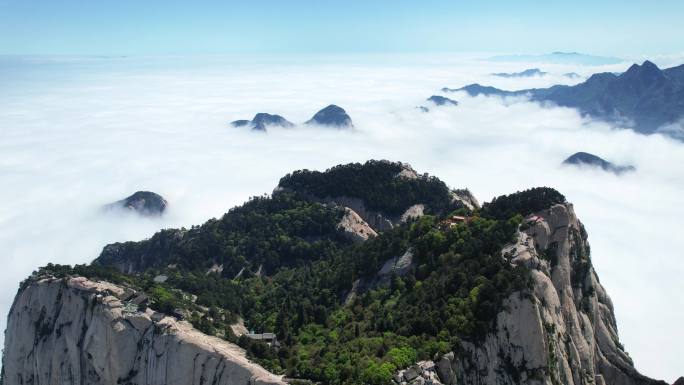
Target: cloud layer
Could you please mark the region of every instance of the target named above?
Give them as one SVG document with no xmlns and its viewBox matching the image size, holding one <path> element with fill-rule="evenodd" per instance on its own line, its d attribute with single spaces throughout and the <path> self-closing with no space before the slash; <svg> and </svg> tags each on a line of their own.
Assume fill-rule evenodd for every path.
<svg viewBox="0 0 684 385">
<path fill-rule="evenodd" d="M 197 225 L 256 195 L 270 192 L 283 174 L 299 168 L 322 169 L 341 163 L 381 158 L 409 162 L 418 171 L 437 175 L 453 188 L 469 187 L 480 200 L 534 186 L 554 186 L 568 197 L 589 232 L 594 266 L 614 301 L 621 338 L 639 370 L 650 376 L 671 381 L 683 374 L 679 343 L 684 337 L 680 319 L 684 319 L 682 237 L 684 182 L 684 144 L 658 135 L 646 137 L 582 118 L 572 109 L 544 107 L 526 101 L 450 94 L 460 106 L 433 107 L 425 114 L 415 108 L 444 86 L 459 87 L 476 81 L 510 90 L 579 82 L 561 75 L 570 71 L 586 76 L 599 70 L 622 71 L 628 63 L 601 68 L 531 63 L 490 63 L 466 55 L 445 57 L 351 57 L 270 59 L 212 57 L 196 58 L 0 58 L 0 238 L 0 252 L 5 267 L 0 271 L 0 325 L 2 329 L 19 281 L 45 263 L 87 263 L 109 242 L 147 238 L 160 228 Z M 266 135 L 228 126 L 228 122 L 263 112 L 279 114 L 294 122 L 303 122 L 331 102 L 345 108 L 354 121 L 354 132 L 302 126 L 291 129 L 272 129 Z M 140 218 L 130 214 L 101 214 L 99 206 L 122 198 L 138 190 L 156 191 L 169 201 L 168 213 L 160 218 Z M 615 163 L 636 165 L 637 171 L 619 177 L 599 170 L 559 167 L 562 160 L 576 151 L 588 151 Z M 544 77 L 505 80 L 488 75 L 497 72 L 515 72 L 536 66 L 550 73 Z M 681 59 L 668 57 L 666 65 Z"/>
</svg>

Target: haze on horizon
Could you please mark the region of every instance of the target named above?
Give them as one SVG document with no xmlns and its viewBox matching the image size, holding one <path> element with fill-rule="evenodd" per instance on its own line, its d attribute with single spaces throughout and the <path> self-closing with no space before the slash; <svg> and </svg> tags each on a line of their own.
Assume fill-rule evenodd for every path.
<svg viewBox="0 0 684 385">
<path fill-rule="evenodd" d="M 92 2 L 77 0 L 0 0 L 0 44 L 0 54 L 21 55 L 35 54 L 82 55 L 120 54 L 125 55 L 284 53 L 481 52 L 538 53 L 556 51 L 573 51 L 607 55 L 630 56 L 681 53 L 684 30 L 681 26 L 681 17 L 684 13 L 684 2 L 674 0 L 650 1 L 646 0 L 620 1 L 616 0 L 559 2 L 529 0 L 512 2 L 503 0 L 467 1 L 431 0 L 420 2 L 382 0 L 372 1 L 355 0 L 330 2 L 261 0 L 248 2 L 203 0 L 190 2 L 153 0 L 147 1 L 124 0 L 113 2 Z"/>
</svg>

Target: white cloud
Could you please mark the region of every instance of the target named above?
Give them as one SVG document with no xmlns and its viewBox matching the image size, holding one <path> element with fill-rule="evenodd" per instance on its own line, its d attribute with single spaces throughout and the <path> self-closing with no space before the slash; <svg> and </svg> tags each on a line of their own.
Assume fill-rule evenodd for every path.
<svg viewBox="0 0 684 385">
<path fill-rule="evenodd" d="M 108 242 L 144 239 L 160 228 L 197 225 L 256 195 L 271 191 L 282 175 L 299 168 L 322 169 L 341 163 L 383 158 L 408 162 L 421 172 L 430 172 L 454 187 L 468 187 L 482 200 L 528 187 L 545 185 L 557 188 L 571 200 L 589 232 L 594 265 L 615 304 L 621 339 L 644 374 L 671 381 L 683 374 L 678 344 L 684 337 L 680 321 L 684 316 L 681 222 L 684 212 L 680 200 L 684 193 L 684 144 L 661 136 L 643 136 L 584 119 L 571 109 L 541 107 L 533 103 L 451 94 L 461 104 L 457 107 L 433 107 L 427 115 L 414 108 L 443 86 L 456 87 L 475 82 L 513 89 L 574 82 L 561 74 L 574 71 L 588 76 L 587 67 L 539 65 L 549 76 L 530 79 L 501 79 L 489 76 L 494 72 L 514 72 L 537 65 L 533 63 L 486 63 L 467 57 L 396 58 L 359 57 L 351 59 L 318 60 L 307 64 L 300 60 L 247 62 L 240 58 L 131 58 L 55 61 L 48 59 L 0 62 L 0 153 L 0 251 L 4 264 L 0 277 L 1 328 L 19 282 L 34 269 L 47 263 L 83 263 L 91 261 Z M 277 113 L 294 122 L 303 122 L 330 102 L 344 107 L 353 119 L 357 131 L 349 132 L 300 126 L 290 130 L 274 129 L 264 136 L 228 126 L 227 121 L 250 118 L 257 112 Z M 142 189 L 158 192 L 171 203 L 163 218 L 138 218 L 132 215 L 102 215 L 97 208 Z M 592 152 L 616 163 L 634 164 L 638 171 L 619 177 L 598 171 L 559 167 L 559 162 L 576 151 Z M 600 70 L 620 71 L 626 68 L 613 65 Z"/>
</svg>

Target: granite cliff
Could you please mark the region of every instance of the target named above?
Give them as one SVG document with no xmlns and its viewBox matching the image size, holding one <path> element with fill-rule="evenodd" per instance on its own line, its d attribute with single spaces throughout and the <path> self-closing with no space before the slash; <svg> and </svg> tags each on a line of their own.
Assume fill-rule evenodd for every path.
<svg viewBox="0 0 684 385">
<path fill-rule="evenodd" d="M 248 360 L 240 347 L 217 338 L 205 335 L 192 327 L 189 323 L 153 311 L 139 303 L 141 294 L 125 287 L 105 282 L 92 281 L 82 277 L 59 279 L 49 276 L 33 277 L 19 292 L 9 313 L 3 360 L 4 384 L 132 384 L 171 385 L 175 384 L 272 385 L 283 384 L 282 379 Z"/>
<path fill-rule="evenodd" d="M 434 361 L 428 361 L 397 373 L 397 383 L 408 383 L 407 378 L 425 372 L 427 378 L 432 375 L 430 368 L 437 374 L 436 381 L 445 384 L 544 384 L 552 385 L 607 384 L 639 385 L 644 384 L 666 384 L 640 375 L 619 341 L 613 305 L 591 264 L 587 235 L 571 204 L 559 204 L 529 216 L 519 230 L 517 242 L 502 249 L 502 256 L 513 264 L 529 268 L 533 279 L 532 291 L 512 293 L 505 301 L 504 310 L 497 315 L 494 328 L 480 343 L 464 342 L 457 351 L 451 352 Z"/>
</svg>

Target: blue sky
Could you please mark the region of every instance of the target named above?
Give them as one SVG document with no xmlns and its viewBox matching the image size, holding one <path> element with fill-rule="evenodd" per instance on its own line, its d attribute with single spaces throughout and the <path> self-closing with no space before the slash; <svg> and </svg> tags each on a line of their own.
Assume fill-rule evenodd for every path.
<svg viewBox="0 0 684 385">
<path fill-rule="evenodd" d="M 243 1 L 105 0 L 0 0 L 0 54 L 144 54 L 301 53 L 394 52 L 448 52 L 471 51 L 504 52 L 544 52 L 558 50 L 620 55 L 684 52 L 684 29 L 681 24 L 684 0 L 526 1 L 455 1 L 351 0 L 347 1 L 261 0 Z"/>
</svg>

